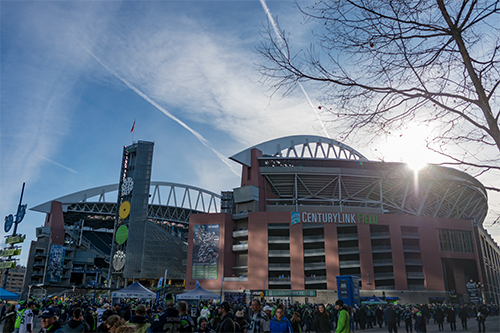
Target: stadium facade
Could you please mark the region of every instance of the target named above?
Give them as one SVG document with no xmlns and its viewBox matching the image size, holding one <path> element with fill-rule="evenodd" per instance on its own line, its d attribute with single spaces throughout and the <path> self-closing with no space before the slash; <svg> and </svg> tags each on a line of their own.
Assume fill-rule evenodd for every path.
<svg viewBox="0 0 500 333">
<path fill-rule="evenodd" d="M 431 164 L 416 173 L 405 164 L 370 161 L 353 149 L 332 139 L 315 136 L 292 136 L 272 140 L 247 149 L 230 158 L 242 165 L 241 187 L 222 193 L 221 212 L 191 215 L 189 226 L 189 240 L 186 277 L 187 289 L 194 288 L 197 280 L 205 289 L 258 294 L 264 292 L 269 296 L 316 296 L 315 301 L 333 302 L 336 298 L 336 275 L 350 275 L 359 276 L 361 296 L 384 296 L 406 302 L 492 302 L 500 304 L 500 249 L 482 225 L 488 211 L 487 194 L 483 185 L 465 172 Z"/>
<path fill-rule="evenodd" d="M 73 289 L 112 288 L 120 288 L 136 280 L 153 289 L 168 269 L 167 278 L 173 284 L 183 285 L 185 279 L 188 225 L 190 214 L 220 212 L 220 195 L 203 189 L 183 184 L 150 180 L 153 151 L 153 142 L 139 141 L 131 145 L 124 147 L 120 173 L 120 183 L 87 189 L 51 200 L 29 209 L 46 214 L 43 226 L 36 228 L 36 241 L 31 242 L 23 290 L 24 294 L 30 292 L 39 296 L 63 293 Z"/>
</svg>

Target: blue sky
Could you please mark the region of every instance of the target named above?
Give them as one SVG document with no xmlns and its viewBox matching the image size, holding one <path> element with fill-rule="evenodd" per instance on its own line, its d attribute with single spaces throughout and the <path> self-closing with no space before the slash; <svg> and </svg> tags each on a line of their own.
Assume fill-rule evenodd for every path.
<svg viewBox="0 0 500 333">
<path fill-rule="evenodd" d="M 278 94 L 271 97 L 269 91 L 258 82 L 259 76 L 255 66 L 260 60 L 254 50 L 261 40 L 260 32 L 268 19 L 261 3 L 256 1 L 107 1 L 55 2 L 1 1 L 1 8 L 0 216 L 15 214 L 23 181 L 27 183 L 24 199 L 29 208 L 61 196 L 89 188 L 118 182 L 122 147 L 132 142 L 131 126 L 136 118 L 135 139 L 155 142 L 152 180 L 176 182 L 200 187 L 217 193 L 239 186 L 240 166 L 226 158 L 248 147 L 281 136 L 300 134 L 323 135 L 322 125 L 300 89 L 285 98 Z M 407 161 L 410 152 L 430 162 L 437 161 L 435 156 L 424 150 L 424 129 L 411 129 L 406 137 L 383 138 L 369 146 L 353 141 L 343 141 L 369 158 L 390 161 Z M 303 24 L 302 17 L 292 1 L 266 1 L 270 14 L 279 17 L 280 24 L 290 35 L 296 48 L 307 46 L 312 39 L 310 26 Z M 29 211 L 18 229 L 30 239 L 35 239 L 35 227 L 43 225 L 45 214 Z M 315 106 L 317 93 L 314 87 L 304 86 Z M 328 122 L 328 133 L 336 140 L 335 123 Z M 198 132 L 213 150 L 204 145 L 191 132 Z M 25 242 L 22 259 L 26 258 L 30 242 Z M 170 114 L 186 125 L 182 126 L 164 113 Z M 329 121 L 328 115 L 320 115 L 324 121 Z M 497 229 L 491 229 L 492 234 L 500 234 Z"/>
</svg>

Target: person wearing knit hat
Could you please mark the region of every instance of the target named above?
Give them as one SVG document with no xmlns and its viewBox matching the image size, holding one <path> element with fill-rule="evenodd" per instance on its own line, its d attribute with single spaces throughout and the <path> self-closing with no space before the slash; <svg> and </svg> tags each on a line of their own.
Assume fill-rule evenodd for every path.
<svg viewBox="0 0 500 333">
<path fill-rule="evenodd" d="M 348 333 L 350 332 L 349 321 L 349 315 L 347 311 L 343 308 L 344 302 L 340 299 L 339 299 L 335 302 L 335 306 L 338 311 L 339 311 L 338 316 L 337 328 L 335 332 L 336 333 Z"/>
<path fill-rule="evenodd" d="M 412 311 L 415 317 L 415 329 L 416 333 L 425 333 L 427 332 L 426 327 L 426 320 L 421 311 L 421 306 L 417 304 L 413 306 L 413 311 Z"/>
<path fill-rule="evenodd" d="M 215 331 L 207 326 L 208 322 L 206 317 L 204 317 L 200 316 L 198 320 L 198 328 L 193 332 L 198 333 L 214 333 Z"/>
</svg>

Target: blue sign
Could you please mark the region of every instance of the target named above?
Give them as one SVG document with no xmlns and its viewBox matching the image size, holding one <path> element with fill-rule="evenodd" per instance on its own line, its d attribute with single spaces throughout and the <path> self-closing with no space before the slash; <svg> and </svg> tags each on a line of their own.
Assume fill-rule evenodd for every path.
<svg viewBox="0 0 500 333">
<path fill-rule="evenodd" d="M 20 205 L 16 214 L 16 223 L 20 223 L 23 219 L 26 213 L 27 204 L 24 205 Z"/>
<path fill-rule="evenodd" d="M 297 224 L 301 222 L 300 217 L 300 212 L 291 212 L 291 225 Z"/>
<path fill-rule="evenodd" d="M 14 220 L 13 215 L 11 214 L 5 217 L 4 231 L 7 233 L 9 232 L 13 224 Z"/>
<path fill-rule="evenodd" d="M 337 282 L 337 288 L 338 296 L 343 302 L 351 307 L 356 304 L 360 304 L 359 289 L 359 277 L 347 275 L 347 276 L 336 276 Z"/>
</svg>

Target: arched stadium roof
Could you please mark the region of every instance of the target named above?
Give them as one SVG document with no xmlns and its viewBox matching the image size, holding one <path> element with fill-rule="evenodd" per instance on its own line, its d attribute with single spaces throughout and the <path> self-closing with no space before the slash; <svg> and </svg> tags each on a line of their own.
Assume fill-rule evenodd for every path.
<svg viewBox="0 0 500 333">
<path fill-rule="evenodd" d="M 311 135 L 298 135 L 279 138 L 264 142 L 246 149 L 230 157 L 230 159 L 247 166 L 251 166 L 251 150 L 255 148 L 261 151 L 266 156 L 297 158 L 306 158 L 329 159 L 345 160 L 368 161 L 368 159 L 354 149 L 342 143 L 332 139 L 324 137 Z"/>
<path fill-rule="evenodd" d="M 181 223 L 188 223 L 190 214 L 195 213 L 213 213 L 220 212 L 220 195 L 197 187 L 176 183 L 156 181 L 150 182 L 150 196 L 148 212 L 149 219 Z M 50 213 L 51 205 L 53 201 L 61 202 L 65 213 L 65 222 L 71 223 L 73 219 L 78 220 L 84 215 L 88 216 L 90 214 L 115 216 L 116 212 L 118 189 L 118 184 L 112 184 L 88 189 L 69 194 L 46 202 L 29 209 L 31 210 L 46 213 Z M 90 226 L 87 222 L 86 225 Z"/>
</svg>

